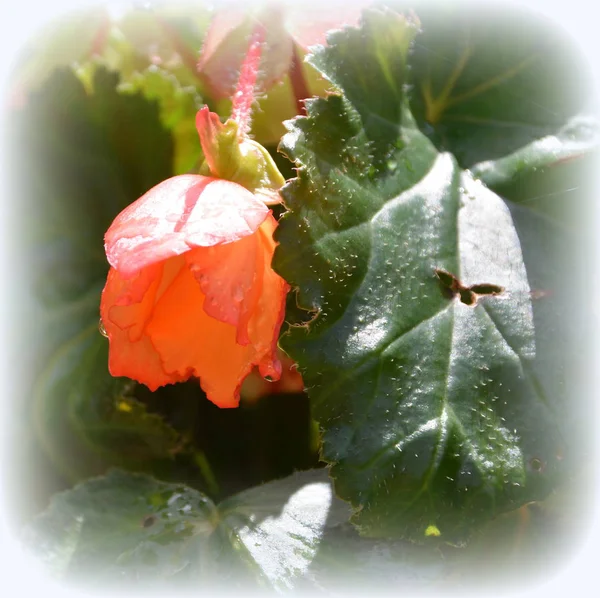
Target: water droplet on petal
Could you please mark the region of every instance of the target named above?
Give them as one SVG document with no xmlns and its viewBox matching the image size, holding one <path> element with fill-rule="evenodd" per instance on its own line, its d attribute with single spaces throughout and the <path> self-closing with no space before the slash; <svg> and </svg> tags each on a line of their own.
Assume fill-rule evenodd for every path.
<svg viewBox="0 0 600 598">
<path fill-rule="evenodd" d="M 103 323 L 102 319 L 100 317 L 98 327 L 99 331 L 103 337 L 108 338 L 108 335 Z"/>
<path fill-rule="evenodd" d="M 235 286 L 233 290 L 233 298 L 234 302 L 239 303 L 243 301 L 244 297 L 244 293 L 241 287 L 237 286 Z"/>
</svg>

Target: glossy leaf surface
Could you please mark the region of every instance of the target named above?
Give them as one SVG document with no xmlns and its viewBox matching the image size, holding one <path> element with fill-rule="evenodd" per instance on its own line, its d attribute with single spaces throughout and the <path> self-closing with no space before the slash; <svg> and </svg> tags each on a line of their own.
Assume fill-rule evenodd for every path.
<svg viewBox="0 0 600 598">
<path fill-rule="evenodd" d="M 291 211 L 281 222 L 276 267 L 298 291 L 298 304 L 312 311 L 314 319 L 305 326 L 292 328 L 281 344 L 298 362 L 312 401 L 313 413 L 323 429 L 323 457 L 333 465 L 331 472 L 339 495 L 357 507 L 354 520 L 363 534 L 424 539 L 433 525 L 445 540 L 460 540 L 486 519 L 547 495 L 561 470 L 562 442 L 553 407 L 540 390 L 533 372 L 537 349 L 529 282 L 519 238 L 509 207 L 500 197 L 459 167 L 452 154 L 438 152 L 412 120 L 406 95 L 408 49 L 418 27 L 391 11 L 365 13 L 361 28 L 330 35 L 328 49 L 319 50 L 309 59 L 342 93 L 309 104 L 308 117 L 293 120 L 281 147 L 301 168 L 299 175 L 282 192 Z M 438 276 L 440 271 L 449 273 L 475 294 L 450 290 Z"/>
</svg>

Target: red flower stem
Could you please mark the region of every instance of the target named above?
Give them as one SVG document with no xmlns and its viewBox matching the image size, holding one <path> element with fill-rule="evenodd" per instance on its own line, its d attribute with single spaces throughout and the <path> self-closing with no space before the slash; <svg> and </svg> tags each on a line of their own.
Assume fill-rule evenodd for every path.
<svg viewBox="0 0 600 598">
<path fill-rule="evenodd" d="M 292 53 L 292 61 L 290 67 L 289 76 L 296 104 L 297 113 L 302 115 L 306 113 L 304 100 L 310 96 L 310 94 L 303 70 L 302 63 L 298 50 L 298 46 L 294 43 Z"/>
<path fill-rule="evenodd" d="M 257 24 L 250 41 L 248 51 L 241 66 L 237 87 L 233 97 L 231 118 L 238 123 L 240 137 L 248 134 L 250 127 L 252 106 L 262 51 L 262 46 L 265 39 L 265 29 L 263 25 Z"/>
</svg>

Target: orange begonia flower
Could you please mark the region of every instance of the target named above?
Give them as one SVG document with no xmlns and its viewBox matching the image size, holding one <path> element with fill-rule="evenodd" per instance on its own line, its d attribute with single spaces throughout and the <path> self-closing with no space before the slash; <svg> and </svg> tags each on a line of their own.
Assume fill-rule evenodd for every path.
<svg viewBox="0 0 600 598">
<path fill-rule="evenodd" d="M 253 35 L 241 71 L 231 117 L 224 126 L 206 106 L 198 112 L 196 123 L 205 159 L 200 173 L 176 176 L 157 185 L 119 214 L 105 235 L 106 254 L 111 267 L 101 301 L 101 320 L 110 343 L 109 368 L 112 375 L 130 377 L 154 390 L 163 385 L 197 377 L 208 398 L 219 407 L 237 407 L 242 382 L 256 365 L 261 375 L 277 381 L 281 375 L 281 364 L 277 352 L 277 342 L 285 310 L 285 298 L 290 286 L 270 267 L 275 245 L 273 234 L 277 224 L 265 202 L 279 201 L 278 189 L 285 182 L 266 150 L 246 137 L 264 32 L 260 26 Z"/>
<path fill-rule="evenodd" d="M 101 300 L 101 319 L 110 342 L 109 369 L 112 375 L 131 377 L 152 389 L 197 376 L 208 398 L 220 407 L 238 406 L 240 384 L 256 364 L 262 376 L 277 380 L 281 375 L 281 364 L 276 354 L 279 330 L 283 320 L 288 284 L 271 269 L 271 261 L 275 246 L 273 232 L 277 224 L 267 207 L 248 190 L 234 182 L 198 175 L 180 175 L 162 182 L 120 213 L 106 233 L 106 253 L 111 267 Z"/>
</svg>

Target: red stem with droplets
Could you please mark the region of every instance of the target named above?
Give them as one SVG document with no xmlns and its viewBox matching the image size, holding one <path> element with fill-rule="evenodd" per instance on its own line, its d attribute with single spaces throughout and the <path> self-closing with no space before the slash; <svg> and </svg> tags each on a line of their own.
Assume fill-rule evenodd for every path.
<svg viewBox="0 0 600 598">
<path fill-rule="evenodd" d="M 240 136 L 244 136 L 250 131 L 252 104 L 254 101 L 254 92 L 258 75 L 263 43 L 265 39 L 265 29 L 263 25 L 257 24 L 251 38 L 248 50 L 241 67 L 237 87 L 233 97 L 231 118 L 238 123 Z"/>
</svg>

